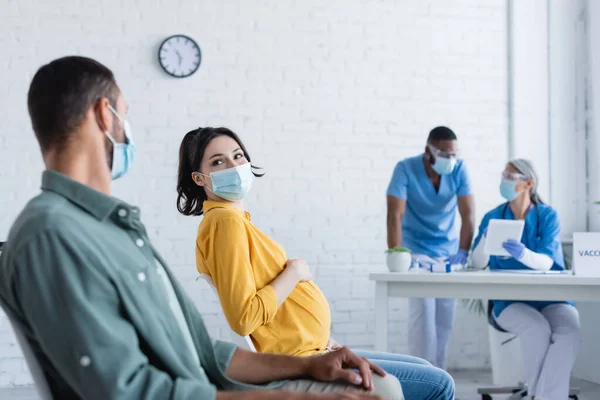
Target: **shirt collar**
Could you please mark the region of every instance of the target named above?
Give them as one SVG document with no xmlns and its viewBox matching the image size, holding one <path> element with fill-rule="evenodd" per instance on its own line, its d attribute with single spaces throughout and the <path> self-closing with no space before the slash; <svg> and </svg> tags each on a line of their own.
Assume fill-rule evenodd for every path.
<svg viewBox="0 0 600 400">
<path fill-rule="evenodd" d="M 53 170 L 47 170 L 43 172 L 41 189 L 45 191 L 51 191 L 65 198 L 101 221 L 105 219 L 119 206 L 132 210 L 135 208 L 113 197 L 108 196 L 85 185 L 75 181 L 63 174 Z"/>
<path fill-rule="evenodd" d="M 251 219 L 250 213 L 243 211 L 236 207 L 231 203 L 218 201 L 206 200 L 203 204 L 203 213 L 205 214 L 214 209 L 219 208 L 231 210 L 235 211 L 242 214 L 249 220 Z"/>
</svg>

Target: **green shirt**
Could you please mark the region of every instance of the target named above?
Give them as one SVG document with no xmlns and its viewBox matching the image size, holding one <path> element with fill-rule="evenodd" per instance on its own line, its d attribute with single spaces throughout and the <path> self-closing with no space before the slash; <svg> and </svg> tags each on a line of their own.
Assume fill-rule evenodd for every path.
<svg viewBox="0 0 600 400">
<path fill-rule="evenodd" d="M 150 242 L 140 218 L 139 209 L 80 184 L 55 171 L 45 171 L 42 178 L 42 193 L 30 201 L 14 223 L 0 258 L 0 302 L 7 313 L 20 327 L 42 367 L 55 399 L 83 398 L 88 399 L 215 399 L 217 390 L 248 390 L 280 387 L 284 382 L 276 382 L 266 386 L 255 386 L 233 381 L 225 376 L 225 370 L 236 348 L 233 344 L 211 340 L 200 315 Z M 197 354 L 190 354 L 184 335 L 165 294 L 165 284 L 156 266 L 157 261 L 162 265 L 172 284 Z"/>
</svg>

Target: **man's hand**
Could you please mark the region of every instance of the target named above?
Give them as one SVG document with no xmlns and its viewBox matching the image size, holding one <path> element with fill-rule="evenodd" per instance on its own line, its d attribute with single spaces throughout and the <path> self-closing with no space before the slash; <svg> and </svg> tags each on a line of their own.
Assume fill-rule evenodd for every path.
<svg viewBox="0 0 600 400">
<path fill-rule="evenodd" d="M 454 265 L 458 264 L 463 265 L 467 263 L 468 255 L 468 251 L 464 249 L 459 249 L 457 253 L 448 257 L 445 261 L 453 265 Z"/>
<path fill-rule="evenodd" d="M 314 379 L 320 381 L 329 382 L 339 380 L 343 380 L 355 385 L 362 385 L 365 389 L 372 390 L 373 386 L 372 381 L 372 371 L 381 376 L 387 375 L 383 370 L 369 361 L 354 354 L 347 347 L 343 347 L 336 351 L 322 355 L 309 358 L 309 363 L 307 373 Z M 358 374 L 350 369 L 355 369 L 359 371 Z"/>
</svg>

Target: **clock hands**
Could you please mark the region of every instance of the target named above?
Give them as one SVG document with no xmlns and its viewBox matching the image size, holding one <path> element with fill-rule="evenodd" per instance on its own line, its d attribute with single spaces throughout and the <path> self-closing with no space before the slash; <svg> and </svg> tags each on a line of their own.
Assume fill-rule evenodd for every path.
<svg viewBox="0 0 600 400">
<path fill-rule="evenodd" d="M 178 63 L 180 67 L 182 62 L 182 57 L 180 53 L 178 53 L 180 52 L 176 50 L 176 54 L 178 58 Z"/>
</svg>

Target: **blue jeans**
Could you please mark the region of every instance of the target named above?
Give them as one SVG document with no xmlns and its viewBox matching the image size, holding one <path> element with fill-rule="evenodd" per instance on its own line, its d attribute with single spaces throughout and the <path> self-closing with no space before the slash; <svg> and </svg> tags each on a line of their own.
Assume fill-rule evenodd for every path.
<svg viewBox="0 0 600 400">
<path fill-rule="evenodd" d="M 407 400 L 454 400 L 454 382 L 452 377 L 448 373 L 441 369 L 434 367 L 427 361 L 414 357 L 396 354 L 368 351 L 354 351 L 358 356 L 366 358 L 383 369 L 386 372 L 396 377 L 401 383 L 404 395 Z"/>
</svg>

